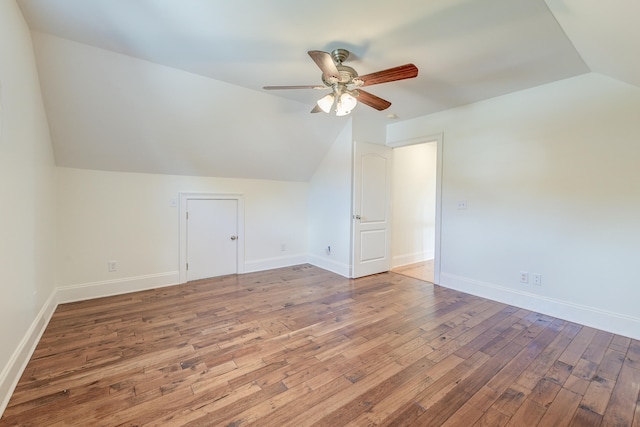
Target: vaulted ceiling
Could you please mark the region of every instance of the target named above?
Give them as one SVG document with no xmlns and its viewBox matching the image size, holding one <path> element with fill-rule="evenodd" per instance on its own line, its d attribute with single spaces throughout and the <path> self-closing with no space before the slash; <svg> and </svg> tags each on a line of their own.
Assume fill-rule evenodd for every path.
<svg viewBox="0 0 640 427">
<path fill-rule="evenodd" d="M 376 111 L 362 104 L 355 108 L 352 115 L 355 121 L 386 123 L 420 116 L 589 72 L 598 72 L 640 86 L 640 31 L 635 21 L 640 14 L 640 3 L 635 0 L 450 0 L 431 2 L 420 0 L 326 0 L 322 2 L 233 0 L 17 0 L 32 31 L 40 80 L 58 166 L 120 171 L 304 181 L 310 178 L 326 151 L 349 118 L 309 112 L 324 92 L 313 90 L 263 91 L 263 85 L 320 85 L 320 72 L 306 51 L 347 48 L 353 54 L 346 62 L 362 75 L 411 62 L 421 70 L 417 78 L 369 87 L 367 91 L 393 102 L 388 111 Z"/>
</svg>

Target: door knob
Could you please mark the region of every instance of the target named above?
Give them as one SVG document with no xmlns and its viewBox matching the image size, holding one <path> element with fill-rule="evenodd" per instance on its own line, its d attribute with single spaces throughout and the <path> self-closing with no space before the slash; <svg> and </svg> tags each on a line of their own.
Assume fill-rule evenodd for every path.
<svg viewBox="0 0 640 427">
<path fill-rule="evenodd" d="M 236 240 L 237 238 L 238 237 L 234 235 L 229 238 L 232 240 Z"/>
</svg>

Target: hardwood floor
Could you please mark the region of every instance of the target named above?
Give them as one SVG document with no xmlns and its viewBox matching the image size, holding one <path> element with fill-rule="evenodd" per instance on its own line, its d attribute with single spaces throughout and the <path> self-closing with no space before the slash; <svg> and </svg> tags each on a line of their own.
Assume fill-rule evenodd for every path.
<svg viewBox="0 0 640 427">
<path fill-rule="evenodd" d="M 166 288 L 62 305 L 57 309 L 21 379 L 0 422 L 0 426 L 377 426 L 640 426 L 640 342 L 631 339 L 443 288 L 400 274 L 386 273 L 351 281 L 308 264 L 265 272 L 217 278 Z"/>
<path fill-rule="evenodd" d="M 427 260 L 394 268 L 392 271 L 397 273 L 429 282 L 434 284 L 434 260 Z"/>
</svg>

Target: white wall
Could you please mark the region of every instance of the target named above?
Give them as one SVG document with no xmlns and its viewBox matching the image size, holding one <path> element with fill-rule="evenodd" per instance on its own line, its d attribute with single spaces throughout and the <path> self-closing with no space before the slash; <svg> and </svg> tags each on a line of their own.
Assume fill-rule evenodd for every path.
<svg viewBox="0 0 640 427">
<path fill-rule="evenodd" d="M 638 244 L 640 237 L 640 120 L 640 88 L 592 73 L 389 126 L 388 140 L 401 140 L 444 131 L 442 195 L 441 284 L 640 339 L 640 316 L 638 312 L 640 290 L 634 268 L 640 255 Z M 542 287 L 519 283 L 519 271 L 542 274 Z M 467 210 L 457 210 L 456 202 L 467 200 Z"/>
<path fill-rule="evenodd" d="M 364 142 L 384 145 L 386 141 L 386 131 L 387 119 L 381 119 L 380 115 L 369 107 L 365 105 L 359 105 L 357 109 L 368 109 L 371 111 L 365 111 L 361 114 L 354 114 L 352 117 L 352 140 L 360 142 Z"/>
<path fill-rule="evenodd" d="M 252 271 L 306 262 L 308 183 L 224 178 L 194 177 L 98 171 L 64 168 L 58 168 L 57 260 L 59 267 L 56 281 L 62 292 L 64 300 L 92 297 L 99 295 L 178 283 L 179 209 L 171 206 L 171 199 L 179 199 L 179 192 L 239 193 L 244 196 L 245 213 L 244 258 L 245 271 Z M 108 272 L 107 265 L 108 260 L 117 260 L 117 272 Z M 280 250 L 284 243 L 286 251 Z"/>
<path fill-rule="evenodd" d="M 351 210 L 353 147 L 352 136 L 352 122 L 349 120 L 333 144 L 310 180 L 308 232 L 309 238 L 308 254 L 310 262 L 316 265 L 347 277 L 351 276 Z M 327 246 L 331 246 L 331 253 L 327 251 Z"/>
<path fill-rule="evenodd" d="M 52 293 L 54 272 L 53 255 L 54 247 L 55 187 L 54 162 L 29 31 L 15 1 L 0 1 L 0 121 L 0 254 L 0 415 L 3 410 L 22 369 L 22 361 L 26 362 L 41 328 L 51 314 L 41 312 Z M 29 331 L 35 331 L 28 341 Z"/>
<path fill-rule="evenodd" d="M 436 142 L 431 142 L 394 148 L 393 153 L 392 184 L 393 203 L 392 212 L 391 243 L 392 267 L 433 259 L 435 246 L 436 178 L 437 146 Z"/>
</svg>

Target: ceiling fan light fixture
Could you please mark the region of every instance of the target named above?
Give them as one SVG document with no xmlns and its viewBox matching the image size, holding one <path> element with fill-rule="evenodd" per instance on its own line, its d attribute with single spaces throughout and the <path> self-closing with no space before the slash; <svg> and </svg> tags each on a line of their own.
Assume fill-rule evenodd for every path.
<svg viewBox="0 0 640 427">
<path fill-rule="evenodd" d="M 357 104 L 357 100 L 354 96 L 347 92 L 343 92 L 339 97 L 337 102 L 336 113 L 337 116 L 344 116 L 350 114 L 353 109 Z"/>
<path fill-rule="evenodd" d="M 334 96 L 333 94 L 329 94 L 317 101 L 317 106 L 321 108 L 320 109 L 326 113 L 329 113 L 334 102 Z"/>
</svg>

